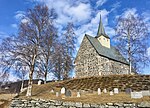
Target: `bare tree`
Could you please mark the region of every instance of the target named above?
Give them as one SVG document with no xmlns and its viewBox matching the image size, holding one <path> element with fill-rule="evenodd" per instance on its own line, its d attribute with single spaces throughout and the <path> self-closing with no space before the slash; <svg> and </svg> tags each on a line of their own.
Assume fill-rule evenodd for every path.
<svg viewBox="0 0 150 108">
<path fill-rule="evenodd" d="M 64 74 L 63 79 L 67 79 L 70 71 L 73 69 L 73 63 L 74 57 L 73 53 L 74 54 L 76 50 L 76 46 L 77 38 L 74 32 L 74 28 L 73 30 L 74 26 L 73 23 L 68 23 L 67 25 L 65 34 L 63 36 L 62 42 L 63 40 L 62 44 L 64 49 L 64 62 L 63 66 L 64 70 Z"/>
<path fill-rule="evenodd" d="M 33 73 L 35 72 L 36 68 L 38 68 L 38 63 L 42 54 L 41 46 L 43 42 L 43 38 L 45 38 L 46 34 L 48 34 L 49 33 L 48 28 L 50 24 L 50 14 L 47 6 L 43 5 L 37 5 L 32 9 L 30 9 L 26 12 L 25 16 L 26 22 L 22 22 L 20 23 L 18 36 L 15 36 L 11 38 L 6 38 L 8 39 L 4 40 L 1 48 L 3 52 L 4 57 L 5 56 L 3 61 L 7 64 L 12 68 L 14 68 L 17 63 L 18 62 L 19 62 L 25 65 L 29 70 L 29 80 L 27 92 L 26 96 L 31 96 L 32 86 Z"/>
<path fill-rule="evenodd" d="M 13 54 L 9 51 L 14 50 L 13 47 L 14 44 L 12 44 L 13 36 L 12 38 L 8 37 L 9 38 L 4 38 L 2 41 L 0 49 L 1 57 L 0 58 L 1 64 L 0 62 L 1 71 L 0 78 L 4 80 L 2 81 L 8 80 L 9 74 L 11 73 L 9 73 L 11 68 L 13 67 L 14 61 L 13 61 L 10 59 L 16 60 L 16 58 L 12 57 L 14 58 L 12 58 L 9 56 Z"/>
<path fill-rule="evenodd" d="M 55 77 L 59 80 L 63 79 L 67 79 L 74 66 L 73 67 L 74 54 L 76 50 L 76 46 L 77 38 L 74 32 L 73 27 L 73 23 L 68 23 L 66 29 L 65 28 L 65 33 L 62 35 L 60 39 L 62 41 L 58 41 L 55 45 L 54 48 L 54 52 L 52 58 L 52 71 Z"/>
<path fill-rule="evenodd" d="M 126 18 L 122 16 L 119 19 L 117 23 L 116 30 L 116 34 L 115 38 L 119 41 L 116 42 L 118 42 L 117 46 L 121 53 L 128 59 L 129 63 L 129 73 L 131 73 L 132 69 L 133 68 L 135 72 L 139 72 L 142 68 L 142 67 L 146 66 L 149 62 L 149 59 L 146 53 L 148 45 L 147 47 L 148 40 L 149 36 L 148 38 L 148 30 L 146 25 L 143 20 L 143 19 L 137 16 L 137 17 L 131 14 L 129 14 Z"/>
<path fill-rule="evenodd" d="M 39 67 L 40 73 L 41 71 L 44 75 L 45 81 L 44 80 L 45 84 L 47 80 L 47 74 L 51 72 L 52 68 L 52 62 L 51 64 L 52 60 L 52 54 L 54 51 L 54 46 L 56 43 L 57 35 L 57 31 L 53 24 L 53 19 L 51 19 L 51 21 L 47 28 L 47 30 L 45 34 L 45 38 L 44 36 L 43 41 L 41 45 L 39 46 L 41 46 L 42 54 L 40 57 Z M 52 13 L 51 17 L 53 15 Z"/>
<path fill-rule="evenodd" d="M 31 96 L 32 84 L 33 73 L 35 69 L 37 60 L 41 53 L 40 45 L 42 42 L 42 37 L 43 39 L 47 30 L 47 24 L 49 24 L 49 11 L 47 6 L 43 5 L 38 5 L 33 8 L 35 9 L 29 9 L 27 12 L 26 16 L 28 20 L 29 21 L 25 23 L 21 23 L 20 28 L 19 38 L 20 36 L 22 40 L 24 40 L 25 43 L 27 48 L 25 48 L 26 52 L 27 50 L 28 52 L 27 56 L 29 61 L 28 60 L 28 65 L 30 70 L 29 75 L 29 81 L 27 93 L 27 96 Z"/>
<path fill-rule="evenodd" d="M 64 70 L 63 72 L 64 68 L 63 70 L 64 58 L 64 49 L 62 44 L 61 43 L 57 43 L 55 46 L 54 52 L 52 56 L 52 65 L 53 63 L 52 68 L 53 66 L 52 71 L 55 77 L 59 80 L 63 79 L 63 74 Z"/>
</svg>

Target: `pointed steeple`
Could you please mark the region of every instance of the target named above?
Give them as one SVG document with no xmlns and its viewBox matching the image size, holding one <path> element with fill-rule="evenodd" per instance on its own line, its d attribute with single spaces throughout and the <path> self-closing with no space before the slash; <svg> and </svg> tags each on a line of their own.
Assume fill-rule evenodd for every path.
<svg viewBox="0 0 150 108">
<path fill-rule="evenodd" d="M 106 35 L 105 32 L 102 21 L 101 16 L 100 14 L 100 21 L 98 29 L 97 36 L 104 35 Z"/>
<path fill-rule="evenodd" d="M 107 38 L 111 38 L 105 33 L 105 29 L 104 29 L 101 17 L 101 14 L 100 16 L 100 20 L 98 29 L 97 36 L 95 37 L 100 37 L 102 35 L 106 37 Z"/>
<path fill-rule="evenodd" d="M 110 48 L 110 37 L 105 33 L 105 29 L 104 29 L 101 17 L 101 14 L 100 16 L 100 21 L 98 29 L 97 36 L 94 38 L 98 38 L 97 39 L 101 44 L 101 45 L 106 47 L 109 48 Z"/>
</svg>

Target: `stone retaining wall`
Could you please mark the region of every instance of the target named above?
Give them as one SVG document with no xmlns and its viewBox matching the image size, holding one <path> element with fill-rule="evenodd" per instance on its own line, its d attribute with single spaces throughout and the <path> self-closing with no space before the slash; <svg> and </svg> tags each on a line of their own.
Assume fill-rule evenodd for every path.
<svg viewBox="0 0 150 108">
<path fill-rule="evenodd" d="M 150 102 L 134 103 L 113 103 L 97 104 L 90 104 L 78 102 L 66 102 L 54 100 L 50 100 L 48 101 L 40 99 L 27 99 L 29 100 L 15 98 L 15 99 L 12 100 L 12 103 L 11 103 L 9 108 L 144 108 L 148 107 L 146 108 L 150 107 Z"/>
</svg>

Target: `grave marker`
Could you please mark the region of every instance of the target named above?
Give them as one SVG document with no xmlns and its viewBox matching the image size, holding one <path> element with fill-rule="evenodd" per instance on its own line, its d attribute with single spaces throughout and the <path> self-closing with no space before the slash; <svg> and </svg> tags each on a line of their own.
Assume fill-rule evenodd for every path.
<svg viewBox="0 0 150 108">
<path fill-rule="evenodd" d="M 143 97 L 142 92 L 131 92 L 131 98 L 138 99 Z"/>
<path fill-rule="evenodd" d="M 56 97 L 59 97 L 59 92 L 56 92 Z"/>
<path fill-rule="evenodd" d="M 150 96 L 150 91 L 148 90 L 145 90 L 141 91 L 143 96 Z"/>
<path fill-rule="evenodd" d="M 81 97 L 80 92 L 77 92 L 77 97 Z"/>
<path fill-rule="evenodd" d="M 110 91 L 110 95 L 114 95 L 113 91 Z"/>
<path fill-rule="evenodd" d="M 103 75 L 101 74 L 103 73 L 99 72 L 99 76 Z"/>
<path fill-rule="evenodd" d="M 103 91 L 105 93 L 107 93 L 106 87 Z"/>
<path fill-rule="evenodd" d="M 101 95 L 101 90 L 102 89 L 98 88 L 98 95 Z"/>
<path fill-rule="evenodd" d="M 126 88 L 125 92 L 126 94 L 130 94 L 132 91 L 132 89 L 130 88 Z"/>
<path fill-rule="evenodd" d="M 65 96 L 70 97 L 71 97 L 71 91 L 70 90 L 66 90 L 65 95 Z"/>
<path fill-rule="evenodd" d="M 118 94 L 119 92 L 118 88 L 114 88 L 114 94 Z"/>
<path fill-rule="evenodd" d="M 66 87 L 62 87 L 61 90 L 61 94 L 65 94 L 66 89 L 64 88 Z"/>
<path fill-rule="evenodd" d="M 54 89 L 53 89 L 49 92 L 54 93 Z"/>
</svg>

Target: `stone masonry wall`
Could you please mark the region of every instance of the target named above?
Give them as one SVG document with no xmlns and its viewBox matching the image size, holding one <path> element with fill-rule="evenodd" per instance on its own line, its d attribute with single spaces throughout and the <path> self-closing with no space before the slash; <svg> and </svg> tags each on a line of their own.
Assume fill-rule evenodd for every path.
<svg viewBox="0 0 150 108">
<path fill-rule="evenodd" d="M 76 77 L 80 77 L 95 76 L 102 75 L 119 74 L 128 74 L 129 69 L 128 65 L 126 65 L 122 63 L 111 60 L 105 57 L 99 55 L 89 41 L 86 36 L 85 36 L 83 40 L 77 55 L 75 64 L 76 76 Z"/>
<path fill-rule="evenodd" d="M 53 100 L 45 101 L 47 100 L 38 100 L 40 99 L 34 100 L 33 99 L 27 100 L 23 99 L 19 99 L 15 98 L 17 99 L 13 99 L 12 103 L 11 103 L 9 108 L 143 108 L 150 107 L 150 102 L 134 103 L 113 103 L 97 104 L 91 104 L 89 103 L 90 104 L 86 103 L 86 104 L 79 102 L 65 102 Z"/>
</svg>

